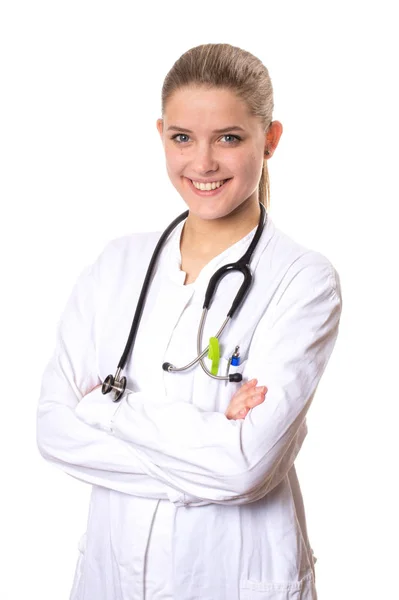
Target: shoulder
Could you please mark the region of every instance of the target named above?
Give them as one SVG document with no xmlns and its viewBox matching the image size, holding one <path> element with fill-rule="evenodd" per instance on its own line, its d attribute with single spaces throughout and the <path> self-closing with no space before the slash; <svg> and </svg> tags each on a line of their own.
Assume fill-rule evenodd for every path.
<svg viewBox="0 0 399 600">
<path fill-rule="evenodd" d="M 161 232 L 137 232 L 131 234 L 116 238 L 109 241 L 102 252 L 102 256 L 108 258 L 115 258 L 126 259 L 133 255 L 137 255 L 138 252 L 144 252 L 153 249 L 162 234 Z"/>
<path fill-rule="evenodd" d="M 262 257 L 263 268 L 270 268 L 276 275 L 279 286 L 279 294 L 283 294 L 286 289 L 295 279 L 298 286 L 323 286 L 330 288 L 331 292 L 341 297 L 341 289 L 339 273 L 331 261 L 326 255 L 299 242 L 281 230 L 273 224 L 273 232 L 267 247 L 267 251 Z"/>
<path fill-rule="evenodd" d="M 162 234 L 161 232 L 139 232 L 112 239 L 105 246 L 103 250 L 96 260 L 95 267 L 98 273 L 103 273 L 119 271 L 137 265 L 145 264 L 147 266 L 153 252 L 158 241 Z"/>
</svg>

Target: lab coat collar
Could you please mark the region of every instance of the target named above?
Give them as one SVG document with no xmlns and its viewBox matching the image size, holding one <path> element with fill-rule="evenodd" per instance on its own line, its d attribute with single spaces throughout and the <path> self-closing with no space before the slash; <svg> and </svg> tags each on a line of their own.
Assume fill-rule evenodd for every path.
<svg viewBox="0 0 399 600">
<path fill-rule="evenodd" d="M 249 233 L 208 262 L 201 271 L 196 280 L 192 284 L 184 285 L 186 274 L 181 268 L 182 259 L 181 254 L 180 247 L 181 235 L 186 220 L 180 222 L 170 235 L 165 245 L 165 250 L 164 254 L 165 266 L 169 281 L 173 282 L 177 287 L 183 287 L 188 290 L 196 290 L 207 286 L 212 275 L 218 268 L 228 263 L 237 261 L 244 253 L 248 247 L 255 234 L 257 226 L 252 229 Z M 260 258 L 268 243 L 272 237 L 275 230 L 274 224 L 268 214 L 266 224 L 252 258 L 250 265 L 253 272 L 255 270 Z"/>
</svg>

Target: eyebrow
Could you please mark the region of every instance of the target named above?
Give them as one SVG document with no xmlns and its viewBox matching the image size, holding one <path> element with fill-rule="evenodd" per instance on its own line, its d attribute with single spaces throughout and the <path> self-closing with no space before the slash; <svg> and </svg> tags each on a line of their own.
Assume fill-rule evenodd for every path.
<svg viewBox="0 0 399 600">
<path fill-rule="evenodd" d="M 222 129 L 218 129 L 213 131 L 213 133 L 224 133 L 235 130 L 236 131 L 245 131 L 242 127 L 234 125 Z M 193 133 L 193 131 L 191 130 L 180 127 L 173 125 L 172 125 L 167 128 L 167 131 L 172 130 L 176 131 L 180 131 L 189 133 Z"/>
</svg>

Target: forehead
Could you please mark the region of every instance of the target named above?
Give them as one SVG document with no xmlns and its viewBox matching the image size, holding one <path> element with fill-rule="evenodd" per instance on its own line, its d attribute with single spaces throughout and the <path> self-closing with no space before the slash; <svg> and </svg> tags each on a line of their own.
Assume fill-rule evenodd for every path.
<svg viewBox="0 0 399 600">
<path fill-rule="evenodd" d="M 187 86 L 174 92 L 166 104 L 164 118 L 166 127 L 171 124 L 192 129 L 195 128 L 204 130 L 222 128 L 224 124 L 227 126 L 238 125 L 249 128 L 254 125 L 255 119 L 249 112 L 245 102 L 230 90 L 226 89 Z"/>
</svg>

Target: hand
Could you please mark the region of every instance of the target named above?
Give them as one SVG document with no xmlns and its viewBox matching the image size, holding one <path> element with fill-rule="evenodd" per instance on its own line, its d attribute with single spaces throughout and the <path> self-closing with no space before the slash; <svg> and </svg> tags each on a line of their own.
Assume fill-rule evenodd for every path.
<svg viewBox="0 0 399 600">
<path fill-rule="evenodd" d="M 260 386 L 256 387 L 257 379 L 253 379 L 242 385 L 232 398 L 225 414 L 227 418 L 236 420 L 245 418 L 250 409 L 262 403 L 265 399 L 267 388 L 266 386 Z"/>
</svg>

